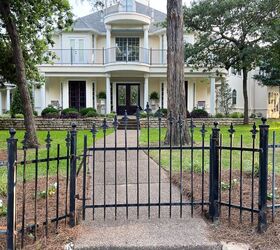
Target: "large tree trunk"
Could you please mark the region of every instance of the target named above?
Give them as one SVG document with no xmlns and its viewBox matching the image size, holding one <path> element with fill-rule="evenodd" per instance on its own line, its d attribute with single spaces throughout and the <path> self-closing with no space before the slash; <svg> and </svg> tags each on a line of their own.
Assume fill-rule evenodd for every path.
<svg viewBox="0 0 280 250">
<path fill-rule="evenodd" d="M 247 68 L 244 68 L 242 69 L 243 73 L 243 89 L 244 105 L 244 124 L 249 124 L 249 112 L 248 99 L 247 82 L 248 76 L 248 72 Z"/>
<path fill-rule="evenodd" d="M 16 26 L 13 19 L 13 15 L 11 12 L 9 1 L 0 1 L 0 13 L 3 19 L 6 29 L 11 41 L 12 53 L 15 66 L 16 76 L 17 81 L 16 83 L 18 87 L 21 97 L 23 107 L 24 115 L 24 120 L 25 128 L 27 133 L 26 140 L 28 147 L 35 147 L 38 143 L 36 134 L 36 130 L 35 123 L 31 101 L 26 80 L 25 67 L 23 55 L 20 43 L 20 39 L 17 30 Z"/>
<path fill-rule="evenodd" d="M 190 139 L 188 125 L 186 119 L 187 118 L 185 89 L 184 78 L 184 46 L 183 35 L 184 31 L 183 22 L 183 15 L 182 0 L 167 0 L 167 71 L 167 81 L 168 103 L 168 117 L 173 117 L 174 119 L 172 125 L 169 121 L 168 124 L 167 131 L 165 139 L 165 143 L 175 145 L 180 145 L 180 133 L 182 135 L 182 144 L 190 144 Z M 180 127 L 178 123 L 179 115 L 181 115 L 181 117 L 184 121 L 181 133 L 180 132 Z"/>
</svg>

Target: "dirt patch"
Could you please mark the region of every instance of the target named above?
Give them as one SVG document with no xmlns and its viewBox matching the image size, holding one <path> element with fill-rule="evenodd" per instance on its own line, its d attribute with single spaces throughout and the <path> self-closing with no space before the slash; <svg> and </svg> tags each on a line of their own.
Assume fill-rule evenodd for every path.
<svg viewBox="0 0 280 250">
<path fill-rule="evenodd" d="M 6 161 L 7 159 L 7 151 L 5 150 L 0 150 L 0 161 Z"/>
<path fill-rule="evenodd" d="M 254 249 L 279 249 L 280 241 L 280 211 L 276 210 L 274 223 L 272 221 L 272 212 L 270 208 L 267 213 L 269 225 L 267 232 L 261 235 L 257 233 L 257 228 L 258 214 L 250 211 L 242 211 L 242 214 L 239 208 L 229 208 L 222 205 L 220 221 L 218 225 L 211 225 L 211 234 L 213 239 L 217 241 L 233 242 L 234 241 L 249 244 Z M 258 177 L 253 177 L 247 173 L 242 175 L 242 190 L 241 192 L 240 177 L 240 171 L 233 170 L 232 175 L 231 200 L 231 204 L 238 206 L 240 206 L 240 197 L 242 197 L 242 206 L 244 207 L 256 209 L 258 208 Z M 204 173 L 204 183 L 202 180 L 202 174 L 193 173 L 193 194 L 194 200 L 201 200 L 203 183 L 204 185 L 204 198 L 207 203 L 209 197 L 209 177 L 208 173 Z M 229 182 L 230 171 L 226 170 L 227 171 L 222 171 L 221 178 L 222 181 L 221 202 L 228 203 L 230 193 Z M 190 199 L 192 197 L 191 186 L 191 173 L 185 172 L 182 175 L 182 187 L 184 195 Z M 180 173 L 175 173 L 172 178 L 174 183 L 180 188 Z M 207 208 L 206 205 L 203 212 L 201 206 L 197 206 L 195 210 L 199 213 L 206 213 Z M 280 177 L 276 176 L 276 187 L 280 187 Z M 271 177 L 268 180 L 269 193 L 271 193 Z M 277 195 L 275 203 L 280 204 L 279 198 Z M 268 205 L 271 205 L 271 201 L 268 201 Z M 253 217 L 253 223 L 251 220 Z"/>
<path fill-rule="evenodd" d="M 43 193 L 46 189 L 46 178 L 44 177 L 38 179 L 37 204 L 37 208 L 35 213 L 35 181 L 27 181 L 25 188 L 25 215 L 24 219 L 25 227 L 25 233 L 23 237 L 25 249 L 51 249 L 63 249 L 63 245 L 73 241 L 76 236 L 77 229 L 76 227 L 72 229 L 68 227 L 68 218 L 60 220 L 56 226 L 56 221 L 52 222 L 50 221 L 56 217 L 58 210 L 58 217 L 65 216 L 66 212 L 68 215 L 69 201 L 69 197 L 66 192 L 66 178 L 60 175 L 58 188 L 49 196 L 47 204 Z M 20 248 L 22 237 L 21 231 L 23 219 L 23 182 L 17 182 L 17 195 L 16 199 L 17 211 L 17 228 L 18 232 L 17 237 L 17 242 L 18 248 Z M 82 192 L 82 179 L 80 175 L 77 179 L 77 193 L 81 198 Z M 4 230 L 6 229 L 6 217 L 0 217 L 0 228 Z M 58 183 L 56 177 L 50 177 L 48 182 L 50 187 Z M 0 249 L 5 249 L 6 239 L 3 235 L 0 239 Z M 35 214 L 37 217 L 37 240 L 35 243 L 35 232 L 34 228 L 35 220 Z M 77 210 L 81 211 L 82 204 L 80 200 L 76 200 Z M 57 193 L 59 193 L 59 198 L 58 196 L 59 203 L 57 203 Z M 46 227 L 48 230 L 48 237 L 46 237 Z M 48 227 L 46 224 L 46 218 L 48 218 Z M 5 204 L 6 202 L 6 198 L 2 197 Z M 68 193 L 69 195 L 69 187 L 68 189 Z"/>
</svg>

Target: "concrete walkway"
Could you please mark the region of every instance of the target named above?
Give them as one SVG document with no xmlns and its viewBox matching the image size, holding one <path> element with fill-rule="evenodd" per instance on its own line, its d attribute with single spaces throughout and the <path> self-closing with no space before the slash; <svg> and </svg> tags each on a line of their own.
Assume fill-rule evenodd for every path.
<svg viewBox="0 0 280 250">
<path fill-rule="evenodd" d="M 131 206 L 128 210 L 128 219 L 126 219 L 126 207 L 117 208 L 117 220 L 115 220 L 115 208 L 106 208 L 106 218 L 104 221 L 104 208 L 99 208 L 95 209 L 95 220 L 92 220 L 93 216 L 93 209 L 87 209 L 86 214 L 86 220 L 81 222 L 81 226 L 78 239 L 75 243 L 75 249 L 187 249 L 221 249 L 220 245 L 210 241 L 208 238 L 208 227 L 204 220 L 199 216 L 194 215 L 191 219 L 191 212 L 189 207 L 183 207 L 183 217 L 180 218 L 180 207 L 172 207 L 172 216 L 170 220 L 169 215 L 169 206 L 163 206 L 160 208 L 161 218 L 158 218 L 159 206 L 152 206 L 150 210 L 150 218 L 148 218 L 148 207 L 140 207 L 139 212 L 139 219 L 137 219 L 137 208 Z M 126 197 L 126 167 L 125 154 L 122 150 L 117 153 L 117 162 L 115 159 L 115 152 L 106 152 L 105 179 L 105 191 L 106 195 L 104 195 L 104 152 L 96 152 L 95 177 L 95 204 L 104 204 L 104 196 L 106 199 L 106 204 L 115 204 L 115 162 L 117 163 L 117 197 L 118 203 L 125 204 L 128 198 L 128 203 L 132 204 L 137 202 L 137 151 L 128 152 L 127 159 L 127 184 L 128 194 Z M 151 203 L 157 203 L 159 200 L 159 176 L 161 176 L 161 203 L 169 202 L 170 198 L 170 188 L 169 175 L 147 156 L 143 151 L 139 151 L 139 197 L 140 203 L 148 203 L 148 162 L 150 162 L 150 199 Z M 129 146 L 136 146 L 136 131 L 128 131 L 127 142 Z M 172 190 L 172 202 L 180 202 L 180 190 L 171 184 Z M 124 131 L 117 131 L 118 143 L 118 147 L 125 145 L 125 138 Z M 106 138 L 106 145 L 112 148 L 115 144 L 114 133 Z M 97 141 L 97 146 L 103 146 L 103 140 Z M 87 203 L 92 205 L 92 199 Z M 93 197 L 90 190 L 89 197 Z M 90 189 L 92 190 L 92 180 Z"/>
</svg>

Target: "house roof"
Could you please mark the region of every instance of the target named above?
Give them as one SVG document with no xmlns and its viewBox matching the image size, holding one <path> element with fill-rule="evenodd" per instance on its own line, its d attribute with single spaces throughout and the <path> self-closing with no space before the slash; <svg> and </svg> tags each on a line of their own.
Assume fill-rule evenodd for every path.
<svg viewBox="0 0 280 250">
<path fill-rule="evenodd" d="M 75 20 L 73 29 L 76 30 L 94 30 L 98 32 L 99 33 L 104 33 L 106 32 L 106 28 L 103 19 L 103 12 L 108 13 L 114 13 L 118 11 L 118 5 L 113 5 L 102 11 L 98 11 L 83 17 L 79 18 Z M 154 32 L 158 31 L 162 29 L 162 27 L 158 24 L 166 20 L 166 14 L 155 9 L 149 7 L 145 5 L 138 2 L 136 2 L 136 12 L 142 14 L 149 16 L 153 16 L 153 20 L 150 26 L 149 32 Z"/>
</svg>

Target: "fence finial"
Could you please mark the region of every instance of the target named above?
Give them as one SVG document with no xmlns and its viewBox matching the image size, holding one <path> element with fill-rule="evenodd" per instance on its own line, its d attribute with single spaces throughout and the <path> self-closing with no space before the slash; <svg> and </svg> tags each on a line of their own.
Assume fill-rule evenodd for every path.
<svg viewBox="0 0 280 250">
<path fill-rule="evenodd" d="M 78 125 L 74 122 L 71 124 L 72 130 L 76 130 L 77 126 Z"/>
<path fill-rule="evenodd" d="M 46 147 L 47 149 L 51 147 L 51 143 L 52 139 L 51 140 L 50 130 L 48 130 L 47 136 L 45 141 L 46 143 Z"/>
<path fill-rule="evenodd" d="M 234 128 L 233 124 L 232 122 L 228 131 L 230 134 L 230 136 L 234 136 L 232 135 L 236 132 Z"/>
<path fill-rule="evenodd" d="M 9 131 L 10 137 L 10 139 L 14 139 L 16 132 L 17 131 L 13 128 L 12 127 Z"/>
<path fill-rule="evenodd" d="M 262 116 L 261 120 L 264 126 L 265 124 L 266 126 L 267 120 L 267 118 L 263 117 Z"/>
<path fill-rule="evenodd" d="M 107 120 L 105 117 L 103 121 L 101 128 L 102 126 L 102 128 L 105 133 L 108 128 L 107 121 Z"/>
<path fill-rule="evenodd" d="M 203 122 L 202 127 L 200 131 L 203 137 L 204 136 L 206 136 L 204 135 L 208 132 L 207 131 L 205 127 L 205 122 L 204 124 Z"/>
<path fill-rule="evenodd" d="M 25 132 L 23 141 L 22 142 L 23 146 L 23 150 L 27 149 L 28 148 L 27 145 L 27 132 Z"/>
<path fill-rule="evenodd" d="M 253 139 L 255 139 L 258 132 L 256 125 L 256 123 L 254 123 L 252 128 L 253 129 L 249 131 L 253 134 L 252 135 Z"/>
<path fill-rule="evenodd" d="M 152 111 L 148 102 L 147 101 L 146 108 L 144 111 L 148 114 L 146 115 L 149 115 L 151 111 Z"/>
<path fill-rule="evenodd" d="M 94 137 L 98 131 L 96 128 L 96 124 L 94 122 L 90 131 L 91 132 Z"/>
<path fill-rule="evenodd" d="M 113 125 L 116 131 L 116 129 L 117 129 L 119 124 L 118 119 L 116 114 L 114 117 Z"/>
<path fill-rule="evenodd" d="M 182 119 L 181 114 L 179 114 L 178 124 L 181 129 L 183 127 L 183 123 L 184 121 Z"/>
<path fill-rule="evenodd" d="M 219 123 L 216 121 L 214 123 L 214 127 L 217 128 L 218 128 Z"/>
</svg>

